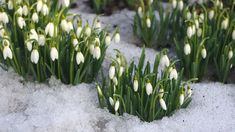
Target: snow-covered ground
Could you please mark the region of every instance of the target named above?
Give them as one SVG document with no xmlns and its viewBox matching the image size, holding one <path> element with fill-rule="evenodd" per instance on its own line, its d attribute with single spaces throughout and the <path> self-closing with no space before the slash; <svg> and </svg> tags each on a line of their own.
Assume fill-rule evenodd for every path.
<svg viewBox="0 0 235 132">
<path fill-rule="evenodd" d="M 204 82 L 192 85 L 194 94 L 193 95 L 193 100 L 187 109 L 182 109 L 176 112 L 173 116 L 164 118 L 160 120 L 149 123 L 140 121 L 137 117 L 129 115 L 120 116 L 120 117 L 110 114 L 107 110 L 98 108 L 98 102 L 95 84 L 82 84 L 75 86 L 64 85 L 52 77 L 46 84 L 41 84 L 30 82 L 26 82 L 13 71 L 11 70 L 7 72 L 0 69 L 0 132 L 30 132 L 34 131 L 39 132 L 77 131 L 88 132 L 140 132 L 163 131 L 176 132 L 199 132 L 203 131 L 210 132 L 231 132 L 235 130 L 235 85 L 231 84 L 226 85 L 212 82 Z M 134 37 L 133 37 L 131 25 L 134 12 L 125 10 L 115 13 L 114 15 L 101 17 L 101 21 L 105 24 L 109 23 L 110 27 L 114 25 L 120 25 L 122 41 L 120 44 L 111 44 L 107 52 L 107 56 L 102 68 L 107 69 L 110 62 L 110 57 L 114 56 L 114 52 L 113 49 L 118 49 L 124 53 L 128 61 L 133 60 L 137 61 L 142 49 L 134 45 L 139 41 Z M 79 2 L 80 10 L 72 10 L 80 13 L 84 19 L 90 21 L 96 16 L 93 14 L 87 13 L 89 9 L 86 6 Z M 152 49 L 146 49 L 147 59 L 153 61 L 156 51 Z"/>
</svg>

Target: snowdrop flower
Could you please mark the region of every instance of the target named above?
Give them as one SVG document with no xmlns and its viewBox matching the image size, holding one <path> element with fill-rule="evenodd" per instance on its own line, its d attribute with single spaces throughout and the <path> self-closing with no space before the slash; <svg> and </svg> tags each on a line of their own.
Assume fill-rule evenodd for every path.
<svg viewBox="0 0 235 132">
<path fill-rule="evenodd" d="M 6 12 L 0 12 L 0 22 L 5 23 L 3 24 L 7 24 L 9 21 L 8 14 L 7 16 Z"/>
<path fill-rule="evenodd" d="M 67 33 L 69 33 L 72 29 L 73 31 L 73 25 L 71 21 L 69 21 L 68 24 L 68 28 Z"/>
<path fill-rule="evenodd" d="M 191 52 L 191 48 L 189 44 L 187 44 L 189 43 L 185 44 L 184 49 L 184 53 L 185 55 L 189 55 Z"/>
<path fill-rule="evenodd" d="M 153 88 L 150 82 L 147 82 L 146 87 L 146 92 L 148 96 L 151 94 L 152 94 Z"/>
<path fill-rule="evenodd" d="M 58 50 L 54 47 L 52 47 L 50 51 L 50 56 L 52 61 L 54 61 L 58 59 Z"/>
<path fill-rule="evenodd" d="M 229 60 L 232 59 L 233 55 L 233 50 L 232 52 L 231 48 L 228 54 L 228 58 Z"/>
<path fill-rule="evenodd" d="M 38 15 L 35 11 L 32 16 L 32 19 L 34 23 L 38 23 L 39 19 Z"/>
<path fill-rule="evenodd" d="M 192 15 L 189 10 L 186 14 L 187 21 L 188 20 L 190 20 L 192 16 Z"/>
<path fill-rule="evenodd" d="M 204 47 L 201 51 L 201 55 L 203 59 L 205 59 L 207 55 L 207 52 L 205 48 Z"/>
<path fill-rule="evenodd" d="M 82 31 L 82 27 L 79 26 L 76 31 L 77 38 L 81 38 L 80 37 Z"/>
<path fill-rule="evenodd" d="M 118 81 L 116 77 L 115 76 L 112 80 L 115 86 L 119 85 L 118 84 Z"/>
<path fill-rule="evenodd" d="M 120 41 L 120 34 L 118 32 L 115 34 L 114 41 L 115 43 L 119 43 Z"/>
<path fill-rule="evenodd" d="M 133 83 L 133 88 L 136 93 L 138 90 L 138 80 L 136 78 Z"/>
<path fill-rule="evenodd" d="M 199 21 L 201 24 L 204 20 L 204 14 L 202 12 L 199 16 Z"/>
<path fill-rule="evenodd" d="M 149 29 L 151 26 L 151 21 L 149 17 L 146 19 L 146 24 Z"/>
<path fill-rule="evenodd" d="M 31 51 L 32 49 L 32 42 L 31 41 L 27 41 L 26 43 L 26 47 L 28 51 Z"/>
<path fill-rule="evenodd" d="M 8 45 L 4 45 L 3 52 L 3 56 L 5 61 L 7 58 L 12 59 L 13 57 L 12 52 Z"/>
<path fill-rule="evenodd" d="M 73 46 L 76 47 L 78 44 L 79 43 L 77 39 L 75 37 L 72 41 Z"/>
<path fill-rule="evenodd" d="M 84 58 L 83 54 L 79 51 L 78 53 L 77 51 L 76 58 L 77 65 L 81 64 L 79 63 L 84 63 Z"/>
<path fill-rule="evenodd" d="M 95 29 L 98 29 L 96 30 L 101 31 L 101 24 L 99 20 L 97 19 L 96 23 L 95 24 Z"/>
<path fill-rule="evenodd" d="M 173 9 L 175 9 L 177 5 L 177 1 L 176 0 L 172 0 L 172 5 Z"/>
<path fill-rule="evenodd" d="M 42 0 L 38 0 L 37 3 L 37 12 L 40 12 L 41 11 L 43 7 L 43 3 Z"/>
<path fill-rule="evenodd" d="M 106 46 L 109 46 L 111 43 L 111 38 L 109 34 L 105 37 L 105 42 Z"/>
<path fill-rule="evenodd" d="M 27 16 L 28 14 L 28 9 L 27 5 L 24 5 L 23 8 L 22 12 L 24 16 Z"/>
<path fill-rule="evenodd" d="M 54 25 L 51 21 L 50 23 L 48 23 L 45 29 L 45 32 L 47 36 L 49 33 L 50 37 L 53 37 L 54 35 Z"/>
<path fill-rule="evenodd" d="M 112 79 L 114 78 L 115 74 L 115 67 L 116 66 L 112 65 L 109 70 L 109 78 Z"/>
<path fill-rule="evenodd" d="M 13 9 L 13 4 L 12 0 L 9 0 L 8 3 L 8 9 L 11 10 Z"/>
<path fill-rule="evenodd" d="M 188 86 L 187 93 L 188 97 L 190 98 L 192 95 L 192 89 L 189 87 Z"/>
<path fill-rule="evenodd" d="M 143 16 L 143 12 L 141 11 L 143 11 L 141 6 L 139 6 L 138 9 L 138 14 L 141 18 Z"/>
<path fill-rule="evenodd" d="M 91 29 L 88 25 L 85 30 L 85 35 L 89 37 L 91 34 Z"/>
<path fill-rule="evenodd" d="M 194 19 L 196 20 L 194 21 L 196 29 L 200 28 L 199 27 L 199 20 L 198 19 Z"/>
<path fill-rule="evenodd" d="M 184 95 L 185 94 L 181 93 L 179 99 L 180 97 L 179 102 L 181 106 L 184 102 Z"/>
<path fill-rule="evenodd" d="M 21 6 L 17 9 L 16 14 L 17 14 L 21 16 L 22 16 L 23 12 L 23 10 Z"/>
<path fill-rule="evenodd" d="M 214 10 L 210 10 L 209 13 L 209 20 L 212 20 L 214 16 L 215 13 Z"/>
<path fill-rule="evenodd" d="M 23 19 L 20 15 L 20 18 L 19 16 L 17 20 L 18 26 L 21 28 L 19 29 L 23 29 L 24 26 L 25 28 L 26 24 L 24 18 Z"/>
<path fill-rule="evenodd" d="M 164 89 L 162 87 L 159 91 L 159 97 L 162 98 L 164 94 Z"/>
<path fill-rule="evenodd" d="M 120 106 L 120 103 L 118 99 L 115 104 L 114 110 L 116 111 L 114 112 L 117 112 Z"/>
<path fill-rule="evenodd" d="M 167 55 L 163 55 L 160 60 L 160 67 L 164 68 L 163 69 L 169 66 L 170 64 L 170 63 L 169 59 Z"/>
<path fill-rule="evenodd" d="M 99 59 L 101 55 L 101 51 L 99 46 L 98 45 L 94 47 L 93 56 L 93 58 L 98 60 Z"/>
<path fill-rule="evenodd" d="M 161 98 L 159 100 L 160 105 L 162 108 L 162 109 L 166 111 L 167 109 L 165 101 Z"/>
<path fill-rule="evenodd" d="M 38 41 L 38 35 L 35 29 L 31 29 L 30 32 L 29 38 L 34 40 Z"/>
<path fill-rule="evenodd" d="M 109 102 L 111 106 L 114 106 L 114 101 L 112 97 L 109 97 Z"/>
<path fill-rule="evenodd" d="M 47 16 L 49 14 L 49 10 L 47 5 L 45 4 L 44 4 L 41 11 L 44 16 Z"/>
<path fill-rule="evenodd" d="M 197 36 L 200 37 L 201 37 L 202 33 L 202 29 L 200 27 L 197 31 Z"/>
<path fill-rule="evenodd" d="M 39 53 L 37 49 L 35 49 L 31 52 L 31 56 L 30 59 L 31 57 L 31 62 L 35 64 L 37 64 L 39 60 Z"/>
<path fill-rule="evenodd" d="M 42 35 L 38 35 L 38 42 L 39 46 L 44 46 L 45 44 L 45 36 L 41 34 Z"/>
<path fill-rule="evenodd" d="M 149 0 L 149 4 L 152 4 L 153 2 L 153 0 Z"/>
<path fill-rule="evenodd" d="M 121 77 L 124 71 L 124 67 L 122 66 L 120 66 L 119 71 L 119 77 Z"/>
<path fill-rule="evenodd" d="M 178 74 L 175 68 L 174 67 L 171 71 L 170 69 L 170 80 L 174 79 L 177 80 L 178 76 Z"/>
<path fill-rule="evenodd" d="M 92 44 L 89 46 L 90 54 L 94 55 L 93 54 L 94 50 L 95 47 L 94 44 Z"/>
<path fill-rule="evenodd" d="M 220 9 L 223 9 L 223 2 L 220 2 Z"/>
<path fill-rule="evenodd" d="M 178 3 L 178 8 L 181 12 L 183 9 L 184 5 L 183 0 L 180 0 Z"/>
<path fill-rule="evenodd" d="M 66 19 L 64 19 L 62 20 L 60 25 L 62 30 L 67 32 L 68 30 L 68 21 L 67 23 Z"/>
<path fill-rule="evenodd" d="M 188 38 L 191 38 L 193 35 L 193 30 L 191 26 L 190 25 L 187 29 L 187 34 Z"/>
<path fill-rule="evenodd" d="M 226 18 L 222 21 L 221 25 L 221 29 L 222 29 L 226 30 L 228 27 L 229 23 L 229 19 L 227 18 Z"/>
<path fill-rule="evenodd" d="M 235 28 L 232 33 L 232 39 L 235 40 Z"/>
<path fill-rule="evenodd" d="M 70 0 L 62 0 L 62 3 L 64 7 L 69 7 L 70 3 Z"/>
</svg>

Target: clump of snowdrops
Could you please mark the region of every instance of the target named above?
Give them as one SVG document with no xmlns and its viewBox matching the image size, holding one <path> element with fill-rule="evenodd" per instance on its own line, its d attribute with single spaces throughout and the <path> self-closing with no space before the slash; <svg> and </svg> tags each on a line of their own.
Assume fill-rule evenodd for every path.
<svg viewBox="0 0 235 132">
<path fill-rule="evenodd" d="M 127 65 L 125 58 L 120 52 L 117 52 L 117 57 L 113 61 L 110 66 L 108 77 L 108 79 L 103 78 L 103 84 L 97 84 L 97 90 L 100 106 L 102 108 L 107 107 L 110 112 L 117 115 L 122 115 L 123 113 L 127 113 L 138 116 L 141 120 L 149 122 L 158 119 L 160 119 L 164 116 L 168 116 L 172 115 L 175 110 L 178 109 L 187 107 L 191 100 L 192 91 L 189 85 L 189 81 L 184 83 L 182 80 L 183 69 L 178 73 L 175 66 L 175 62 L 171 62 L 168 57 L 166 49 L 160 53 L 161 54 L 156 55 L 155 62 L 152 68 L 150 62 L 145 63 L 145 50 L 143 49 L 138 66 L 133 62 L 129 65 Z"/>
<path fill-rule="evenodd" d="M 200 81 L 207 72 L 208 67 L 208 63 L 214 67 L 215 67 L 218 80 L 222 82 L 226 82 L 228 75 L 231 70 L 234 56 L 233 57 L 234 47 L 235 33 L 234 4 L 229 8 L 223 8 L 223 3 L 218 0 L 213 1 L 213 7 L 209 9 L 208 5 L 203 5 L 198 9 L 193 7 L 192 11 L 187 10 L 189 11 L 185 14 L 187 15 L 185 23 L 187 24 L 187 28 L 185 30 L 186 34 L 182 41 L 176 42 L 176 49 L 179 59 L 180 57 L 182 67 L 184 67 L 186 76 L 190 78 L 199 78 Z"/>
<path fill-rule="evenodd" d="M 1 54 L 0 56 L 1 66 L 7 69 L 11 67 L 19 74 L 25 77 L 23 78 L 36 80 L 42 82 L 46 80 L 51 76 L 55 76 L 63 82 L 67 84 L 75 84 L 83 82 L 91 82 L 97 75 L 105 56 L 106 49 L 109 45 L 112 38 L 106 30 L 106 28 L 102 29 L 98 18 L 95 19 L 92 25 L 85 23 L 83 26 L 81 18 L 77 15 L 68 13 L 68 8 L 70 4 L 70 0 L 63 0 L 60 5 L 57 1 L 45 0 L 29 1 L 25 0 L 19 1 L 8 0 L 6 3 L 2 3 L 0 10 L 0 32 Z M 114 33 L 118 35 L 118 32 Z"/>
<path fill-rule="evenodd" d="M 172 43 L 173 41 L 174 36 L 182 36 L 181 32 L 183 28 L 184 21 L 183 23 L 182 17 L 185 11 L 183 0 L 173 0 L 172 3 L 165 8 L 163 8 L 163 4 L 158 0 L 155 1 L 151 0 L 143 1 L 145 0 L 140 0 L 140 5 L 137 10 L 134 19 L 134 24 L 133 28 L 135 35 L 139 37 L 142 42 L 148 47 L 152 47 L 156 48 L 161 46 L 165 46 L 168 44 Z M 153 2 L 157 3 L 157 9 L 158 11 L 159 18 L 157 19 L 155 11 L 155 6 L 156 4 L 153 4 Z"/>
</svg>

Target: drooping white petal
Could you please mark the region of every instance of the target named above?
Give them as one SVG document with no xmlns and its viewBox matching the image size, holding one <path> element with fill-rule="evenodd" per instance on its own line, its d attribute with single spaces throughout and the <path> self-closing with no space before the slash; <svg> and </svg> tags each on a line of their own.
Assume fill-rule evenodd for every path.
<svg viewBox="0 0 235 132">
<path fill-rule="evenodd" d="M 35 64 L 37 64 L 39 60 L 39 53 L 37 49 L 35 49 L 31 52 L 31 56 L 30 59 L 31 57 L 31 62 Z"/>
</svg>

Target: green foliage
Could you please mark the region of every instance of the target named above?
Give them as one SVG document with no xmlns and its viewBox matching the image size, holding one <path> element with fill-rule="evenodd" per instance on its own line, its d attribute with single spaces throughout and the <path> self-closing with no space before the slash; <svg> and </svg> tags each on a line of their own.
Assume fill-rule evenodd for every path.
<svg viewBox="0 0 235 132">
<path fill-rule="evenodd" d="M 191 100 L 191 96 L 192 92 L 189 85 L 189 81 L 184 83 L 182 80 L 183 69 L 178 74 L 175 68 L 175 62 L 170 63 L 166 54 L 166 51 L 161 52 L 160 54 L 156 56 L 153 68 L 152 69 L 150 65 L 150 61 L 145 64 L 145 50 L 143 49 L 138 66 L 132 62 L 128 67 L 125 59 L 120 52 L 117 52 L 117 58 L 113 60 L 112 64 L 110 66 L 109 74 L 109 78 L 107 79 L 104 78 L 102 84 L 97 84 L 97 90 L 99 98 L 100 106 L 102 108 L 107 107 L 112 114 L 122 115 L 123 113 L 127 113 L 138 116 L 141 120 L 149 122 L 163 117 L 172 115 L 177 109 L 187 107 Z"/>
</svg>

